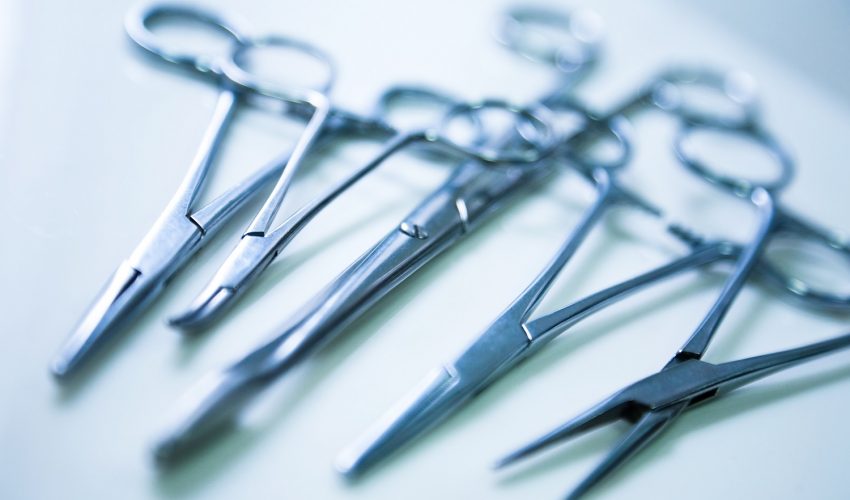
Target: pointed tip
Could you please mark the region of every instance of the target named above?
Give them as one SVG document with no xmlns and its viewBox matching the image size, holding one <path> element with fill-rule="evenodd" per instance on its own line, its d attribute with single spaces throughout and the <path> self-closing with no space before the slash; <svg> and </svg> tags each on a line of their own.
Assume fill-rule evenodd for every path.
<svg viewBox="0 0 850 500">
<path fill-rule="evenodd" d="M 490 468 L 491 470 L 496 471 L 500 470 L 504 468 L 511 463 L 510 460 L 506 460 L 506 456 L 496 460 L 495 462 L 491 463 Z"/>
<path fill-rule="evenodd" d="M 564 430 L 570 428 L 570 422 L 566 425 L 558 428 L 542 436 L 501 458 L 493 465 L 496 470 L 507 466 L 549 447 L 564 437 Z"/>
<path fill-rule="evenodd" d="M 112 336 L 122 323 L 143 307 L 145 298 L 149 296 L 150 287 L 141 280 L 141 273 L 125 262 L 121 264 L 106 283 L 71 334 L 64 342 L 49 365 L 49 369 L 56 380 L 66 380 L 76 372 L 108 338 Z"/>
<path fill-rule="evenodd" d="M 510 453 L 496 460 L 491 466 L 492 470 L 500 470 L 512 464 L 530 454 L 528 446 L 520 449 Z"/>
<path fill-rule="evenodd" d="M 456 410 L 465 399 L 473 393 L 475 387 L 461 382 L 447 371 L 445 367 L 441 366 L 428 374 L 426 378 L 387 412 L 368 430 L 338 455 L 334 465 L 337 471 L 347 478 L 351 479 L 359 477 L 385 459 L 401 450 Z"/>
<path fill-rule="evenodd" d="M 168 320 L 169 325 L 185 331 L 199 330 L 209 326 L 232 300 L 236 293 L 233 288 L 225 287 L 219 287 L 211 294 L 203 293 L 194 302 L 187 311 L 173 317 Z"/>
</svg>

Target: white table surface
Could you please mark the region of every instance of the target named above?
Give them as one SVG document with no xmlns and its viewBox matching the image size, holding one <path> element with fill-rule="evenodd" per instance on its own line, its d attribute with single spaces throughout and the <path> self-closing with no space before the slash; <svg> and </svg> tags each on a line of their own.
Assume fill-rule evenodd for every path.
<svg viewBox="0 0 850 500">
<path fill-rule="evenodd" d="M 318 218 L 230 315 L 199 339 L 185 339 L 163 321 L 186 306 L 229 250 L 248 214 L 244 214 L 180 275 L 156 304 L 75 383 L 61 388 L 48 375 L 47 362 L 114 267 L 128 255 L 170 197 L 193 154 L 214 105 L 215 89 L 145 58 L 125 39 L 121 21 L 130 1 L 40 2 L 0 1 L 0 222 L 4 231 L 0 254 L 3 308 L 0 317 L 0 498 L 45 498 L 558 498 L 590 470 L 625 428 L 616 425 L 498 474 L 488 469 L 494 458 L 570 417 L 626 383 L 657 370 L 688 335 L 717 292 L 723 273 L 679 278 L 585 322 L 496 385 L 455 417 L 359 482 L 349 485 L 332 470 L 333 457 L 439 362 L 456 353 L 529 283 L 585 207 L 590 193 L 569 174 L 523 200 L 410 279 L 334 343 L 280 383 L 246 417 L 243 427 L 177 470 L 160 474 L 149 459 L 151 441 L 182 393 L 205 372 L 227 364 L 272 332 L 277 324 L 385 232 L 445 175 L 445 167 L 398 157 Z M 846 465 L 850 460 L 850 433 L 845 416 L 850 408 L 850 351 L 766 379 L 684 416 L 657 442 L 595 492 L 601 498 L 846 498 Z M 798 176 L 782 200 L 822 224 L 848 231 L 850 171 L 845 164 L 850 115 L 847 100 L 780 57 L 753 44 L 720 21 L 681 4 L 658 2 L 592 2 L 607 22 L 606 54 L 595 75 L 581 86 L 580 95 L 600 108 L 625 95 L 654 71 L 673 61 L 692 61 L 745 69 L 759 79 L 766 125 L 789 146 L 798 162 Z M 503 2 L 265 2 L 250 0 L 232 6 L 261 31 L 280 31 L 322 45 L 340 63 L 335 99 L 345 107 L 364 111 L 382 88 L 394 82 L 424 82 L 468 97 L 503 96 L 519 101 L 532 99 L 552 83 L 549 71 L 506 53 L 489 36 Z M 638 155 L 624 179 L 694 226 L 720 235 L 743 236 L 752 228 L 752 210 L 712 191 L 678 169 L 669 148 L 674 122 L 658 115 L 636 121 Z M 820 340 L 847 330 L 847 318 L 825 316 L 797 307 L 758 287 L 746 288 L 707 353 L 708 361 L 724 361 Z M 664 261 L 674 248 L 634 229 L 633 215 L 620 214 L 591 238 L 543 307 L 552 307 Z M 259 111 L 239 115 L 211 188 L 225 186 L 290 142 L 297 129 Z M 352 144 L 332 150 L 295 185 L 293 201 L 369 157 L 376 145 Z"/>
</svg>

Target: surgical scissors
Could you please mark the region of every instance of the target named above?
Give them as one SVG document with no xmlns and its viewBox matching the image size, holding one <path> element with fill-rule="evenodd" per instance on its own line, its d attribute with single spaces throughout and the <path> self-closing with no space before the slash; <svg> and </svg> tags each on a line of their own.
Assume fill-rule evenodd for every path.
<svg viewBox="0 0 850 500">
<path fill-rule="evenodd" d="M 239 297 L 252 284 L 283 250 L 299 231 L 328 204 L 395 154 L 417 145 L 431 147 L 428 151 L 475 159 L 489 164 L 533 162 L 546 154 L 555 137 L 547 122 L 530 111 L 517 108 L 504 101 L 488 100 L 473 104 L 467 104 L 430 90 L 410 87 L 397 87 L 386 93 L 379 104 L 378 116 L 389 119 L 391 108 L 404 105 L 406 101 L 430 102 L 430 106 L 445 108 L 442 120 L 435 126 L 417 127 L 407 130 L 402 126 L 394 127 L 397 132 L 388 140 L 374 158 L 350 174 L 335 186 L 300 209 L 275 229 L 261 235 L 246 233 L 187 312 L 171 320 L 173 325 L 186 329 L 197 329 L 208 325 Z M 484 133 L 477 118 L 479 113 L 498 111 L 513 114 L 517 121 L 533 130 L 530 149 L 501 151 L 475 143 L 484 141 Z M 465 144 L 452 138 L 449 132 L 456 119 L 469 118 L 472 128 L 478 128 L 478 133 L 473 135 L 471 144 Z"/>
<path fill-rule="evenodd" d="M 625 388 L 563 425 L 500 460 L 496 466 L 504 466 L 564 439 L 616 420 L 623 419 L 633 424 L 631 430 L 599 465 L 569 494 L 569 498 L 578 498 L 648 444 L 688 408 L 763 377 L 833 351 L 850 346 L 850 334 L 797 348 L 715 365 L 701 360 L 716 331 L 750 276 L 760 266 L 762 255 L 771 239 L 780 232 L 790 232 L 815 238 L 820 242 L 850 258 L 850 246 L 830 233 L 811 225 L 795 214 L 778 204 L 775 193 L 784 183 L 769 185 L 748 180 L 744 181 L 715 171 L 708 163 L 689 152 L 686 145 L 689 138 L 707 129 L 732 134 L 743 132 L 773 153 L 785 171 L 790 160 L 774 141 L 751 123 L 739 128 L 723 127 L 716 124 L 686 124 L 676 139 L 676 153 L 684 165 L 716 185 L 753 203 L 759 215 L 759 224 L 754 236 L 740 251 L 734 267 L 718 297 L 685 344 L 661 370 Z M 827 303 L 833 307 L 850 308 L 850 297 L 834 297 Z"/>
<path fill-rule="evenodd" d="M 50 369 L 58 379 L 69 377 L 131 314 L 140 312 L 160 293 L 170 280 L 236 211 L 252 199 L 275 178 L 292 170 L 285 167 L 300 158 L 303 142 L 271 161 L 231 189 L 199 209 L 193 206 L 241 99 L 247 93 L 269 92 L 269 84 L 254 87 L 251 82 L 243 82 L 240 88 L 225 74 L 225 68 L 237 65 L 230 58 L 182 50 L 164 42 L 151 31 L 151 24 L 159 19 L 193 20 L 225 33 L 233 40 L 234 56 L 242 55 L 268 40 L 253 41 L 229 18 L 214 12 L 183 5 L 156 4 L 131 10 L 126 19 L 126 29 L 131 39 L 148 52 L 178 66 L 211 78 L 221 87 L 215 111 L 197 152 L 183 180 L 169 204 L 128 259 L 121 263 L 51 363 Z M 353 114 L 340 111 L 333 115 L 333 124 L 327 129 L 325 137 L 348 132 L 390 134 L 384 123 L 360 118 Z M 278 37 L 274 42 L 305 54 L 326 65 L 329 85 L 333 74 L 331 62 L 321 51 L 303 43 Z M 239 73 L 242 78 L 249 74 L 243 70 Z"/>
<path fill-rule="evenodd" d="M 593 144 L 585 143 L 580 147 L 566 150 L 565 155 L 583 174 L 594 182 L 597 192 L 595 201 L 584 213 L 579 223 L 570 233 L 555 255 L 523 293 L 453 362 L 432 371 L 414 393 L 406 397 L 358 440 L 339 455 L 336 466 L 346 476 L 355 476 L 437 424 L 491 384 L 502 374 L 582 318 L 654 281 L 721 256 L 726 247 L 719 245 L 700 247 L 688 258 L 657 271 L 649 278 L 600 292 L 560 311 L 535 320 L 529 319 L 558 275 L 577 251 L 590 232 L 610 209 L 620 206 L 636 207 L 657 216 L 661 215 L 659 210 L 617 182 L 615 173 L 629 160 L 629 149 L 624 146 L 619 160 L 605 166 L 583 157 L 582 148 Z M 682 122 L 689 122 L 698 119 L 719 123 L 730 122 L 727 115 L 709 115 L 686 99 L 673 108 L 657 95 L 671 85 L 696 85 L 711 89 L 734 104 L 741 110 L 733 114 L 745 122 L 753 121 L 756 107 L 751 97 L 742 102 L 727 94 L 724 75 L 703 70 L 677 69 L 664 72 L 603 116 L 591 119 L 595 126 L 606 124 L 621 138 L 623 134 L 616 122 L 641 111 L 666 108 L 677 115 Z M 690 242 L 695 241 L 692 235 L 680 230 L 673 232 Z M 578 106 L 566 101 L 551 106 Z M 789 175 L 783 175 L 776 183 L 787 182 Z"/>
<path fill-rule="evenodd" d="M 155 447 L 155 457 L 167 462 L 226 424 L 232 423 L 243 407 L 290 369 L 341 332 L 399 284 L 462 237 L 479 226 L 504 205 L 511 196 L 533 186 L 552 171 L 544 158 L 537 167 L 504 165 L 496 169 L 477 160 L 467 161 L 455 168 L 447 180 L 415 209 L 395 228 L 294 313 L 273 337 L 231 366 L 208 375 L 189 391 Z M 539 101 L 545 104 L 559 101 L 584 74 L 583 69 L 595 60 L 600 31 L 591 29 L 576 30 L 584 23 L 573 22 L 567 24 L 570 43 L 583 48 L 581 62 L 570 68 L 558 66 L 558 84 Z M 512 148 L 521 140 L 517 132 L 506 135 L 503 143 L 493 145 Z M 507 18 L 515 22 L 520 11 L 512 11 Z"/>
</svg>

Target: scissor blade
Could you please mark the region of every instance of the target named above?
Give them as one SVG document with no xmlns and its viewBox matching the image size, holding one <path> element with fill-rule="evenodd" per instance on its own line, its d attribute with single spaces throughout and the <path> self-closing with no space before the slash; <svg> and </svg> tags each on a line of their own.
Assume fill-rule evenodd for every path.
<svg viewBox="0 0 850 500">
<path fill-rule="evenodd" d="M 606 457 L 567 497 L 570 500 L 578 499 L 642 449 L 655 437 L 662 431 L 679 415 L 686 405 L 682 404 L 659 411 L 650 411 L 644 414 L 634 425 L 626 436 Z"/>
<path fill-rule="evenodd" d="M 59 379 L 64 379 L 72 374 L 108 334 L 112 332 L 119 322 L 126 317 L 127 313 L 141 302 L 150 284 L 143 279 L 141 273 L 128 263 L 123 262 L 108 281 L 71 335 L 62 346 L 50 365 L 51 372 Z"/>
</svg>

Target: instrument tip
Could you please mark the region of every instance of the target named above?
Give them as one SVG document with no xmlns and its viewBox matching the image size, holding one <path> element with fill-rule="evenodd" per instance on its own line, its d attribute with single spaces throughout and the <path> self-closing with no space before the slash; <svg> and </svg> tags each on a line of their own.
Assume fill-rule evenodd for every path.
<svg viewBox="0 0 850 500">
<path fill-rule="evenodd" d="M 63 382 L 67 380 L 72 372 L 72 363 L 69 362 L 69 358 L 62 352 L 51 361 L 48 368 L 53 378 L 59 382 Z"/>
<path fill-rule="evenodd" d="M 168 469 L 180 464 L 182 460 L 189 460 L 193 456 L 201 454 L 211 445 L 215 442 L 216 431 L 223 432 L 227 426 L 227 422 L 221 422 L 217 428 L 201 429 L 189 428 L 161 435 L 159 439 L 155 441 L 150 451 L 153 462 L 159 469 Z"/>
<path fill-rule="evenodd" d="M 357 440 L 339 454 L 334 464 L 337 471 L 348 479 L 353 479 L 364 474 L 380 462 L 409 444 L 451 414 L 471 392 L 475 386 L 461 383 L 443 365 L 428 374 L 426 378 Z"/>
<path fill-rule="evenodd" d="M 165 466 L 173 462 L 175 456 L 177 456 L 181 447 L 178 440 L 168 437 L 155 443 L 152 450 L 152 456 L 155 463 L 159 466 Z"/>
<path fill-rule="evenodd" d="M 71 334 L 64 342 L 55 358 L 50 362 L 49 369 L 57 380 L 66 380 L 78 371 L 100 347 L 141 305 L 150 292 L 150 285 L 141 279 L 141 272 L 125 262 L 115 271 Z"/>
<path fill-rule="evenodd" d="M 166 425 L 152 449 L 154 459 L 158 465 L 169 465 L 178 459 L 204 449 L 219 436 L 235 427 L 242 409 L 260 390 L 252 377 L 239 371 L 225 370 L 218 372 L 214 372 L 203 378 L 180 401 L 172 418 Z"/>
<path fill-rule="evenodd" d="M 49 371 L 55 380 L 61 383 L 70 379 L 75 375 L 88 359 L 99 337 L 96 335 L 90 335 L 88 330 L 78 329 L 65 343 L 50 361 L 48 367 Z"/>
<path fill-rule="evenodd" d="M 502 457 L 497 460 L 491 465 L 491 469 L 496 470 L 500 470 L 512 464 L 521 458 L 523 455 L 517 452 L 515 452 Z"/>
<path fill-rule="evenodd" d="M 202 293 L 196 301 L 190 306 L 188 310 L 167 320 L 170 325 L 187 332 L 200 330 L 209 326 L 213 321 L 224 309 L 227 305 L 231 303 L 236 294 L 234 288 L 224 287 L 219 287 L 212 293 Z"/>
<path fill-rule="evenodd" d="M 334 462 L 334 469 L 346 479 L 353 480 L 361 475 L 362 469 L 359 462 L 356 457 L 345 451 L 338 456 Z"/>
</svg>

